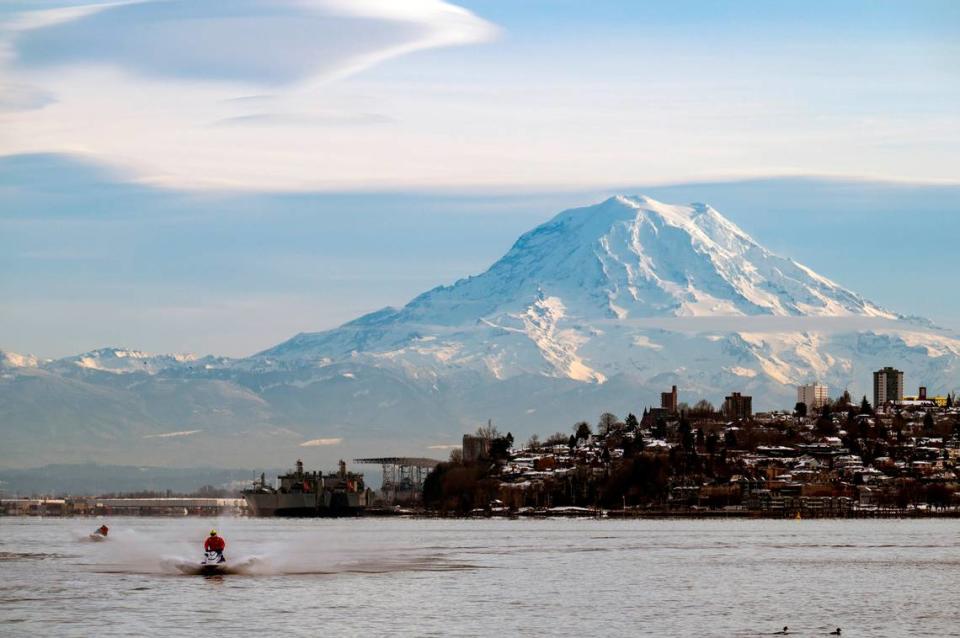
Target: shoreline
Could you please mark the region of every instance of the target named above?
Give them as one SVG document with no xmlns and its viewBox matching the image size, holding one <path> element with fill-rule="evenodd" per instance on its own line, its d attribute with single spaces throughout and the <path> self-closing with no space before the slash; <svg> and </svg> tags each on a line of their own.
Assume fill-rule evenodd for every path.
<svg viewBox="0 0 960 638">
<path fill-rule="evenodd" d="M 369 518 L 454 519 L 605 519 L 620 520 L 691 519 L 808 520 L 829 519 L 833 520 L 892 519 L 960 519 L 960 508 L 938 509 L 897 508 L 847 509 L 839 511 L 835 509 L 800 509 L 778 510 L 660 508 L 640 509 L 611 509 L 570 506 L 551 508 L 537 508 L 477 510 L 465 513 L 398 507 L 376 507 L 348 516 L 308 516 L 302 517 L 268 516 L 257 517 L 245 510 L 216 511 L 210 510 L 168 512 L 170 511 L 75 512 L 62 514 L 52 513 L 0 512 L 0 519 L 101 519 L 107 517 L 157 518 L 192 518 L 208 516 L 240 518 L 287 519 L 316 518 L 335 519 Z"/>
<path fill-rule="evenodd" d="M 960 518 L 960 510 L 933 511 L 915 510 L 862 510 L 840 513 L 800 512 L 799 518 L 796 511 L 780 513 L 744 510 L 649 510 L 635 511 L 629 510 L 605 509 L 591 510 L 554 512 L 549 510 L 540 510 L 524 512 L 479 512 L 463 514 L 456 514 L 426 511 L 412 512 L 399 512 L 395 514 L 379 514 L 373 516 L 404 517 L 427 519 L 556 519 L 560 518 L 583 519 L 641 520 L 670 519 L 739 519 L 762 520 L 811 520 L 916 519 L 951 519 Z"/>
</svg>

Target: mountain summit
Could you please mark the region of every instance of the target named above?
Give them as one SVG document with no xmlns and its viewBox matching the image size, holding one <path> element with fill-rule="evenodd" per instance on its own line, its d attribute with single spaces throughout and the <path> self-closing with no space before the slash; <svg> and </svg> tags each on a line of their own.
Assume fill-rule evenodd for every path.
<svg viewBox="0 0 960 638">
<path fill-rule="evenodd" d="M 507 253 L 483 273 L 423 293 L 401 308 L 386 308 L 325 332 L 305 333 L 246 359 L 145 354 L 134 350 L 104 349 L 51 362 L 6 353 L 0 356 L 0 436 L 13 443 L 0 449 L 0 463 L 83 461 L 157 463 L 209 462 L 204 453 L 210 444 L 239 463 L 282 464 L 316 441 L 337 442 L 330 455 L 423 454 L 428 444 L 446 445 L 490 416 L 517 434 L 563 428 L 604 411 L 637 412 L 659 400 L 659 392 L 676 384 L 687 402 L 706 398 L 718 404 L 731 390 L 751 394 L 758 409 L 793 406 L 796 384 L 817 380 L 835 389 L 867 394 L 871 371 L 892 363 L 905 371 L 908 385 L 925 385 L 934 393 L 956 389 L 960 380 L 960 340 L 929 325 L 903 319 L 792 260 L 773 254 L 707 204 L 669 205 L 642 196 L 617 196 L 590 207 L 568 210 L 521 236 Z"/>
<path fill-rule="evenodd" d="M 506 302 L 527 300 L 542 293 L 563 298 L 568 308 L 576 307 L 581 314 L 617 318 L 663 316 L 771 315 L 828 316 L 862 315 L 895 318 L 887 312 L 794 261 L 774 255 L 711 207 L 703 204 L 668 205 L 646 197 L 615 196 L 595 206 L 564 211 L 546 223 L 523 235 L 506 255 L 485 273 L 430 292 L 413 301 L 405 310 L 408 317 L 426 316 L 454 321 L 474 315 L 485 316 Z"/>
<path fill-rule="evenodd" d="M 628 328 L 632 319 L 680 317 L 854 317 L 896 319 L 895 315 L 792 260 L 771 253 L 709 205 L 670 205 L 642 196 L 614 196 L 594 206 L 568 210 L 521 236 L 511 249 L 486 272 L 422 294 L 401 309 L 384 309 L 329 332 L 302 334 L 256 357 L 268 361 L 314 360 L 380 351 L 432 354 L 444 364 L 472 365 L 481 360 L 496 377 L 510 376 L 510 370 L 553 374 L 583 381 L 605 381 L 607 374 L 594 370 L 612 363 L 604 360 L 588 365 L 578 353 L 593 340 L 609 341 L 610 327 Z M 526 341 L 499 348 L 506 333 L 526 336 Z M 536 348 L 533 359 L 517 356 L 532 346 Z"/>
</svg>

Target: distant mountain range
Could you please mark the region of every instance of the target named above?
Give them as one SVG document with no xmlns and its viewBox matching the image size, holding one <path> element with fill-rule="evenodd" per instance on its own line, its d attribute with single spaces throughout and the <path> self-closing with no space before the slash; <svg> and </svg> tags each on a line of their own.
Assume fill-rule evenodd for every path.
<svg viewBox="0 0 960 638">
<path fill-rule="evenodd" d="M 237 490 L 249 486 L 256 475 L 252 470 L 205 468 L 171 468 L 86 464 L 49 465 L 37 468 L 0 470 L 0 493 L 5 497 L 43 495 L 100 495 L 148 491 L 163 492 L 167 490 L 176 493 L 193 493 L 206 486 L 221 489 Z M 272 477 L 276 475 L 276 470 L 267 470 L 265 476 Z"/>
<path fill-rule="evenodd" d="M 905 369 L 908 387 L 923 384 L 936 393 L 960 386 L 960 339 L 930 323 L 886 310 L 793 260 L 771 253 L 709 205 L 668 205 L 646 197 L 617 196 L 593 206 L 566 211 L 520 237 L 508 253 L 485 272 L 423 293 L 402 308 L 386 308 L 325 332 L 305 333 L 246 359 L 149 354 L 112 347 L 49 362 L 7 352 L 0 355 L 0 465 L 20 465 L 93 459 L 114 463 L 238 465 L 284 465 L 305 446 L 321 452 L 325 462 L 339 455 L 444 454 L 463 432 L 490 418 L 519 436 L 568 429 L 578 418 L 594 419 L 601 411 L 641 411 L 674 383 L 689 403 L 704 397 L 717 403 L 732 390 L 754 395 L 755 408 L 792 407 L 796 384 L 819 379 L 837 392 L 846 387 L 868 388 L 871 370 L 890 364 Z"/>
</svg>

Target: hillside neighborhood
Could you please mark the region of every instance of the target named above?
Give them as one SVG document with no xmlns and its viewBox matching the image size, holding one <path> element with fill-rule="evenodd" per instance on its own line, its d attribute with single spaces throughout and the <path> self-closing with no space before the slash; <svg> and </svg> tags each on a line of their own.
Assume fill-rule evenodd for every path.
<svg viewBox="0 0 960 638">
<path fill-rule="evenodd" d="M 845 392 L 832 401 L 821 384 L 799 386 L 797 403 L 792 410 L 751 413 L 751 397 L 732 392 L 718 410 L 705 400 L 689 405 L 678 400 L 677 386 L 662 395 L 661 405 L 621 418 L 607 412 L 594 424 L 578 422 L 571 431 L 518 443 L 491 424 L 463 438 L 463 447 L 426 480 L 424 495 L 426 505 L 442 513 L 483 515 L 548 513 L 593 515 L 603 510 L 612 515 L 756 515 L 782 517 L 916 515 L 954 513 L 958 504 L 957 462 L 960 457 L 960 410 L 953 395 L 928 396 L 922 386 L 914 397 L 903 395 L 903 373 L 890 367 L 874 373 L 874 399 L 855 400 Z"/>
</svg>

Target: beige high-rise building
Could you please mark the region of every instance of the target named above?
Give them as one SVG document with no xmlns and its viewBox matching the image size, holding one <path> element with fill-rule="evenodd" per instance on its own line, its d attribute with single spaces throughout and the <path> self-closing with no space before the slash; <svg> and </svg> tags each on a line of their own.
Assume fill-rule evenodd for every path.
<svg viewBox="0 0 960 638">
<path fill-rule="evenodd" d="M 828 387 L 818 382 L 810 384 L 798 386 L 797 391 L 797 402 L 805 404 L 810 411 L 822 408 L 828 400 Z"/>
</svg>

